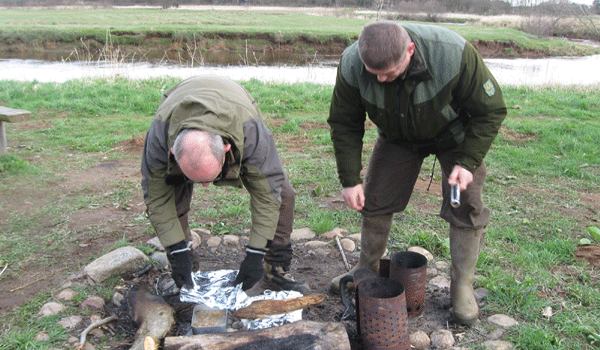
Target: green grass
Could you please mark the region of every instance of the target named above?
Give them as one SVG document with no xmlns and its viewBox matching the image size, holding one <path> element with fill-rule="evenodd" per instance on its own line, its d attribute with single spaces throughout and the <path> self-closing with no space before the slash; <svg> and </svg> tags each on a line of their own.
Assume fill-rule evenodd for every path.
<svg viewBox="0 0 600 350">
<path fill-rule="evenodd" d="M 520 325 L 511 329 L 502 338 L 512 341 L 518 349 L 592 349 L 600 345 L 600 317 L 597 307 L 600 303 L 599 272 L 574 259 L 573 252 L 581 238 L 589 237 L 587 228 L 600 220 L 598 205 L 586 198 L 599 198 L 600 159 L 597 136 L 600 132 L 599 86 L 585 88 L 528 88 L 504 87 L 509 114 L 486 160 L 489 175 L 483 196 L 493 215 L 488 231 L 485 248 L 478 262 L 478 285 L 490 290 L 484 314 L 505 313 L 518 320 Z M 120 207 L 126 212 L 140 189 L 138 181 L 119 179 L 109 182 L 111 190 L 100 192 L 90 185 L 65 194 L 51 188 L 63 181 L 70 172 L 85 171 L 105 160 L 140 157 L 119 151 L 117 144 L 145 133 L 164 90 L 176 83 L 178 79 L 157 79 L 134 81 L 119 78 L 75 81 L 61 84 L 33 82 L 29 83 L 0 81 L 0 105 L 32 110 L 32 120 L 7 127 L 7 138 L 14 144 L 29 146 L 12 148 L 10 155 L 0 158 L 0 193 L 11 195 L 15 188 L 27 187 L 47 194 L 27 215 L 0 204 L 0 210 L 7 214 L 0 224 L 0 269 L 5 263 L 12 267 L 3 277 L 25 272 L 37 258 L 47 264 L 57 263 L 51 256 L 66 253 L 62 247 L 103 231 L 101 225 L 84 232 L 73 232 L 66 224 L 72 215 L 105 207 Z M 326 120 L 332 87 L 309 84 L 272 84 L 251 80 L 242 83 L 258 101 L 266 122 L 274 133 L 285 168 L 297 192 L 294 228 L 308 227 L 320 234 L 337 226 L 354 233 L 360 230 L 360 214 L 346 209 L 333 209 L 328 204 L 340 191 Z M 435 215 L 442 199 L 428 192 L 414 193 L 406 212 L 395 216 L 390 248 L 403 249 L 410 245 L 420 245 L 430 250 L 440 259 L 447 259 L 447 224 Z M 206 227 L 218 234 L 243 234 L 250 222 L 247 195 L 240 189 L 211 187 L 195 189 L 208 195 L 194 196 L 192 214 L 193 227 Z M 64 345 L 67 334 L 55 324 L 56 319 L 36 319 L 35 314 L 50 295 L 41 294 L 6 317 L 0 332 L 0 349 L 42 349 Z M 116 231 L 114 242 L 107 250 L 130 243 L 139 244 L 153 235 L 146 218 L 136 215 L 127 216 L 128 224 L 136 228 L 132 236 Z M 375 128 L 368 128 L 366 136 L 365 165 L 377 134 Z M 425 159 L 421 177 L 429 181 L 434 158 Z M 41 329 L 50 334 L 51 341 L 44 343 L 33 340 Z M 100 295 L 109 295 L 110 285 L 96 286 Z M 553 315 L 545 318 L 541 312 L 546 307 L 552 307 Z M 439 183 L 441 175 L 437 165 L 433 181 Z"/>
</svg>

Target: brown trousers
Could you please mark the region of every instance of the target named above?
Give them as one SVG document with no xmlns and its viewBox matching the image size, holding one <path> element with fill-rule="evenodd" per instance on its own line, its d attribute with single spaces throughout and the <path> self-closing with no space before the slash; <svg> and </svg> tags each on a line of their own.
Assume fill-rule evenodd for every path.
<svg viewBox="0 0 600 350">
<path fill-rule="evenodd" d="M 367 217 L 390 214 L 405 210 L 410 198 L 421 169 L 423 161 L 427 155 L 424 155 L 400 145 L 389 143 L 383 137 L 379 137 L 374 147 L 369 164 L 364 186 L 365 196 L 365 205 L 361 213 Z M 456 155 L 452 149 L 435 153 L 442 170 L 442 192 L 443 198 L 440 212 L 440 216 L 453 226 L 460 228 L 469 228 L 476 229 L 486 227 L 490 220 L 490 211 L 484 204 L 482 198 L 482 192 L 487 173 L 485 163 L 478 167 L 473 175 L 474 181 L 460 194 L 461 206 L 454 209 L 450 204 L 450 187 L 446 181 L 455 164 Z"/>
<path fill-rule="evenodd" d="M 292 249 L 290 237 L 293 229 L 295 198 L 296 193 L 286 175 L 282 188 L 281 195 L 282 202 L 279 212 L 279 219 L 274 238 L 267 245 L 267 252 L 264 259 L 268 263 L 272 265 L 290 267 L 292 256 Z M 193 191 L 193 184 L 185 183 L 179 186 L 175 186 L 177 209 L 178 216 L 187 241 L 191 241 L 191 235 L 188 218 Z"/>
</svg>

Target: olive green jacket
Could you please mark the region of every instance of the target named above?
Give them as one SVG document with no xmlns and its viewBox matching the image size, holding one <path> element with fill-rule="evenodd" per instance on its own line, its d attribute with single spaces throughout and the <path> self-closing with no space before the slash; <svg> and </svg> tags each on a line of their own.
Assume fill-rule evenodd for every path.
<svg viewBox="0 0 600 350">
<path fill-rule="evenodd" d="M 142 158 L 142 188 L 149 218 L 162 244 L 166 247 L 183 240 L 185 236 L 177 214 L 175 193 L 178 186 L 190 186 L 170 151 L 178 133 L 184 129 L 196 129 L 218 133 L 232 146 L 226 158 L 226 174 L 221 174 L 222 179 L 215 181 L 213 185 L 224 186 L 246 187 L 251 197 L 250 204 L 252 223 L 248 245 L 255 248 L 264 248 L 269 240 L 273 239 L 279 216 L 279 210 L 281 203 L 281 190 L 285 177 L 283 167 L 277 152 L 273 136 L 262 120 L 260 111 L 256 102 L 242 86 L 228 79 L 212 76 L 201 76 L 187 79 L 167 91 L 146 136 L 145 145 Z"/>
<path fill-rule="evenodd" d="M 341 56 L 328 119 L 338 168 L 339 177 L 343 187 L 351 187 L 360 183 L 362 140 L 364 135 L 366 115 L 377 125 L 379 134 L 390 142 L 407 145 L 415 145 L 439 142 L 461 115 L 460 139 L 458 145 L 454 145 L 457 151 L 456 163 L 472 172 L 481 164 L 499 130 L 507 111 L 502 93 L 496 81 L 473 46 L 455 32 L 437 26 L 414 24 L 402 24 L 407 30 L 416 47 L 407 71 L 392 83 L 379 83 L 376 76 L 366 70 L 359 56 L 357 42 L 347 48 Z"/>
</svg>

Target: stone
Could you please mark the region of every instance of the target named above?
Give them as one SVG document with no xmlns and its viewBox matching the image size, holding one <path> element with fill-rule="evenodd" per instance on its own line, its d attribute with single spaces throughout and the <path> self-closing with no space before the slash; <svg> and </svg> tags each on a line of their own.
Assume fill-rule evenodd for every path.
<svg viewBox="0 0 600 350">
<path fill-rule="evenodd" d="M 428 262 L 432 262 L 434 258 L 432 253 L 425 249 L 421 247 L 416 246 L 412 246 L 407 249 L 409 251 L 415 252 L 423 255 L 427 258 Z"/>
<path fill-rule="evenodd" d="M 44 317 L 54 315 L 59 313 L 63 311 L 65 307 L 62 304 L 54 302 L 49 302 L 43 305 L 38 313 L 41 317 Z"/>
<path fill-rule="evenodd" d="M 448 330 L 443 329 L 439 330 L 433 332 L 430 337 L 432 347 L 436 349 L 448 349 L 453 346 L 455 341 L 452 333 Z"/>
<path fill-rule="evenodd" d="M 79 307 L 83 310 L 89 309 L 96 310 L 103 310 L 105 304 L 104 300 L 100 297 L 96 296 L 89 296 L 81 303 Z"/>
<path fill-rule="evenodd" d="M 488 322 L 489 322 L 496 325 L 501 327 L 508 328 L 517 325 L 520 323 L 513 318 L 507 315 L 501 314 L 496 314 L 487 318 Z"/>
<path fill-rule="evenodd" d="M 429 285 L 437 288 L 441 290 L 450 288 L 450 282 L 446 277 L 442 275 L 438 275 L 429 281 Z"/>
<path fill-rule="evenodd" d="M 314 231 L 309 228 L 302 228 L 298 229 L 295 229 L 292 231 L 291 238 L 292 241 L 297 241 L 314 238 L 317 235 Z"/>
<path fill-rule="evenodd" d="M 45 332 L 41 331 L 35 335 L 34 340 L 39 341 L 48 341 L 50 340 L 50 336 Z"/>
<path fill-rule="evenodd" d="M 319 249 L 328 248 L 329 246 L 330 245 L 326 242 L 322 241 L 309 241 L 305 243 L 304 242 L 304 247 L 309 250 L 315 250 Z"/>
<path fill-rule="evenodd" d="M 142 252 L 138 249 L 133 247 L 128 246 L 119 248 L 104 255 L 84 267 L 84 271 L 94 282 L 99 283 L 104 281 L 114 275 L 118 275 L 126 273 L 134 273 L 141 270 L 150 263 L 149 258 Z"/>
<path fill-rule="evenodd" d="M 479 302 L 486 298 L 490 291 L 484 288 L 478 288 L 474 290 L 474 294 L 477 301 Z"/>
<path fill-rule="evenodd" d="M 124 299 L 124 295 L 118 292 L 113 293 L 112 302 L 115 306 L 120 307 L 121 307 L 121 304 Z"/>
<path fill-rule="evenodd" d="M 321 236 L 322 239 L 327 240 L 332 240 L 336 238 L 334 237 L 342 238 L 347 235 L 349 231 L 337 227 L 332 230 L 324 233 Z"/>
<path fill-rule="evenodd" d="M 202 243 L 202 241 L 201 237 L 198 232 L 199 231 L 193 230 L 192 229 L 190 233 L 192 241 L 191 242 L 190 249 L 194 250 L 200 247 Z"/>
<path fill-rule="evenodd" d="M 425 332 L 421 331 L 417 331 L 411 334 L 410 335 L 410 344 L 412 348 L 421 349 L 426 349 L 430 347 L 431 341 L 429 337 Z"/>
<path fill-rule="evenodd" d="M 57 300 L 62 301 L 71 301 L 77 294 L 76 292 L 69 288 L 62 290 L 56 297 Z"/>
<path fill-rule="evenodd" d="M 484 344 L 485 348 L 489 350 L 512 350 L 514 347 L 512 343 L 504 341 L 492 340 L 488 341 L 485 341 Z"/>
<path fill-rule="evenodd" d="M 79 327 L 82 323 L 84 319 L 80 316 L 71 316 L 62 319 L 57 323 L 64 328 L 70 329 L 74 329 Z"/>
<path fill-rule="evenodd" d="M 434 266 L 439 270 L 446 270 L 450 267 L 449 266 L 448 262 L 439 260 L 434 263 Z"/>
<path fill-rule="evenodd" d="M 235 235 L 224 235 L 223 238 L 223 244 L 232 246 L 236 246 L 238 245 L 240 241 L 240 237 Z"/>
<path fill-rule="evenodd" d="M 436 276 L 438 274 L 438 270 L 436 268 L 428 267 L 426 270 L 426 275 L 429 276 Z"/>
<path fill-rule="evenodd" d="M 207 241 L 207 246 L 210 248 L 216 248 L 221 244 L 222 238 L 218 236 L 211 236 Z"/>
<path fill-rule="evenodd" d="M 152 247 L 156 248 L 159 251 L 165 251 L 165 249 L 160 242 L 161 241 L 157 238 L 159 237 L 155 237 L 145 242 Z"/>
<path fill-rule="evenodd" d="M 356 234 L 351 234 L 346 237 L 347 238 L 354 240 L 354 241 L 359 242 L 361 241 L 361 233 L 354 233 Z"/>
<path fill-rule="evenodd" d="M 346 238 L 344 238 L 340 240 L 340 243 L 343 249 L 343 250 L 351 252 L 355 250 L 356 248 L 356 244 L 353 240 Z"/>
<path fill-rule="evenodd" d="M 162 268 L 166 268 L 169 264 L 168 258 L 166 253 L 164 252 L 153 252 L 150 256 L 150 260 L 156 263 Z"/>
</svg>

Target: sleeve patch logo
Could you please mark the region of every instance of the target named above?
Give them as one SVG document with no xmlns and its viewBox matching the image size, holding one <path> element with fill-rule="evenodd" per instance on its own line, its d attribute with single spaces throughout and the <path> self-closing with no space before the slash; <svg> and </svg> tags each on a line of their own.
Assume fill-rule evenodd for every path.
<svg viewBox="0 0 600 350">
<path fill-rule="evenodd" d="M 484 90 L 487 95 L 491 97 L 495 94 L 495 87 L 491 79 L 488 79 L 483 85 Z"/>
</svg>

